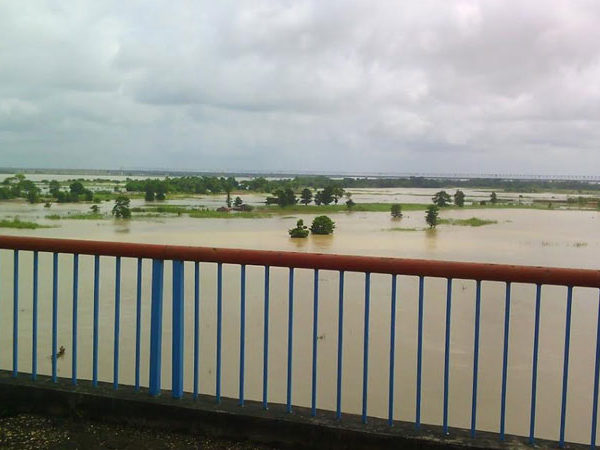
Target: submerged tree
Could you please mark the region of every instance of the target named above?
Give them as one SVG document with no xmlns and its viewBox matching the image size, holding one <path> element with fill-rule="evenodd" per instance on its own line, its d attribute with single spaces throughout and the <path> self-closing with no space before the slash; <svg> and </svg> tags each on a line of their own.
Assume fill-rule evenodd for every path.
<svg viewBox="0 0 600 450">
<path fill-rule="evenodd" d="M 304 225 L 303 219 L 299 219 L 297 222 L 296 227 L 289 230 L 288 231 L 289 234 L 291 238 L 305 238 L 309 235 L 308 227 Z"/>
<path fill-rule="evenodd" d="M 314 219 L 310 228 L 311 233 L 315 234 L 324 235 L 332 234 L 335 227 L 335 222 L 331 220 L 328 216 L 319 216 Z"/>
<path fill-rule="evenodd" d="M 401 206 L 400 204 L 392 204 L 391 207 L 391 216 L 394 218 L 400 218 L 402 217 Z"/>
<path fill-rule="evenodd" d="M 426 221 L 430 228 L 435 228 L 438 223 L 439 208 L 435 205 L 431 205 L 427 208 L 425 217 Z"/>
<path fill-rule="evenodd" d="M 490 196 L 490 201 L 492 204 L 496 204 L 498 200 L 497 198 L 497 194 L 494 192 L 492 192 Z"/>
<path fill-rule="evenodd" d="M 465 196 L 464 192 L 458 189 L 454 195 L 454 202 L 456 206 L 462 207 L 464 206 Z"/>
<path fill-rule="evenodd" d="M 112 214 L 117 218 L 127 219 L 131 218 L 131 212 L 129 207 L 130 203 L 130 199 L 126 196 L 121 195 L 116 198 L 114 206 L 112 210 Z"/>
<path fill-rule="evenodd" d="M 451 197 L 447 192 L 442 190 L 442 191 L 437 192 L 432 198 L 433 203 L 437 206 L 439 207 L 443 207 L 448 206 L 451 202 Z"/>
</svg>

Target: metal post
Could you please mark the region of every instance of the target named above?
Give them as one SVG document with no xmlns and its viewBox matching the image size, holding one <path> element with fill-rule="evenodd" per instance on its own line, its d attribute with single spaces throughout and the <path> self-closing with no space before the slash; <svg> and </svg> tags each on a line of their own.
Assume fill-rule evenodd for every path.
<svg viewBox="0 0 600 450">
<path fill-rule="evenodd" d="M 156 396 L 160 394 L 161 390 L 161 368 L 162 324 L 163 294 L 163 283 L 164 261 L 154 259 L 152 267 L 152 290 L 151 313 L 150 346 L 149 390 L 150 396 Z"/>
<path fill-rule="evenodd" d="M 181 398 L 183 394 L 183 357 L 184 335 L 184 262 L 176 260 L 172 262 L 173 268 L 173 273 L 172 280 L 173 284 L 172 307 L 172 398 Z"/>
</svg>

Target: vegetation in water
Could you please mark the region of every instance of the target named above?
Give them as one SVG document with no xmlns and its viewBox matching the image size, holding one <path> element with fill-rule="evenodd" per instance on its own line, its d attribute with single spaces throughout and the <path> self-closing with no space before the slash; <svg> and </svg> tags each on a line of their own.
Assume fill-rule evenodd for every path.
<svg viewBox="0 0 600 450">
<path fill-rule="evenodd" d="M 0 220 L 0 228 L 5 228 L 26 229 L 50 228 L 49 226 L 41 225 L 34 222 L 25 221 L 21 221 L 19 218 L 15 217 L 14 219 L 10 220 L 8 219 Z"/>
<path fill-rule="evenodd" d="M 439 211 L 439 207 L 435 205 L 431 205 L 427 207 L 427 208 L 425 217 L 426 221 L 430 228 L 434 228 L 437 226 L 438 222 Z"/>
<path fill-rule="evenodd" d="M 332 234 L 335 228 L 335 222 L 331 220 L 328 216 L 322 216 L 314 217 L 310 230 L 312 234 L 325 235 Z"/>
<path fill-rule="evenodd" d="M 496 224 L 497 222 L 496 220 L 492 220 L 482 219 L 476 217 L 472 217 L 467 219 L 439 219 L 438 224 L 465 226 L 477 227 L 492 224 Z"/>
<path fill-rule="evenodd" d="M 297 222 L 296 227 L 289 230 L 288 231 L 289 234 L 291 238 L 305 238 L 308 236 L 309 232 L 308 227 L 304 225 L 303 219 L 299 219 Z"/>
</svg>

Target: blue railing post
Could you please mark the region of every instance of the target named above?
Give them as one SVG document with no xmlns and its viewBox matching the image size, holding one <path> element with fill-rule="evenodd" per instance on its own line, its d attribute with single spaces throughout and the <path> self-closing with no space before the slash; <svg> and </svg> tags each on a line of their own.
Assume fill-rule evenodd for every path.
<svg viewBox="0 0 600 450">
<path fill-rule="evenodd" d="M 368 271 L 365 275 L 365 298 L 364 321 L 363 355 L 363 378 L 362 401 L 362 423 L 367 424 L 368 404 L 367 406 L 368 398 L 368 373 L 369 351 L 369 326 L 370 304 L 370 274 Z"/>
<path fill-rule="evenodd" d="M 476 430 L 477 408 L 478 369 L 479 351 L 480 318 L 481 290 L 481 280 L 476 280 L 476 291 L 475 314 L 474 344 L 473 375 L 472 400 L 471 429 L 471 437 L 475 438 Z"/>
<path fill-rule="evenodd" d="M 570 333 L 571 325 L 572 299 L 573 287 L 568 285 L 565 329 L 565 341 L 564 350 L 563 373 L 562 395 L 561 408 L 560 430 L 559 437 L 559 445 L 562 449 L 565 444 L 566 411 L 567 403 L 568 378 L 569 362 Z"/>
<path fill-rule="evenodd" d="M 38 251 L 34 251 L 33 258 L 33 282 L 32 305 L 32 380 L 35 381 L 37 377 L 37 337 L 38 315 L 38 301 L 39 257 Z"/>
<path fill-rule="evenodd" d="M 183 357 L 184 335 L 184 265 L 183 261 L 177 260 L 172 261 L 173 272 L 172 281 L 173 282 L 172 305 L 172 398 L 181 398 L 183 394 Z"/>
<path fill-rule="evenodd" d="M 288 304 L 288 343 L 287 366 L 287 390 L 286 411 L 291 414 L 292 408 L 292 384 L 293 340 L 293 311 L 294 289 L 294 267 L 289 267 L 289 282 L 288 289 L 289 287 Z"/>
<path fill-rule="evenodd" d="M 444 370 L 444 377 L 443 422 L 443 433 L 448 435 L 448 403 L 450 356 L 450 345 L 451 323 L 451 310 L 452 288 L 452 278 L 448 278 L 447 281 L 446 315 L 445 334 Z"/>
<path fill-rule="evenodd" d="M 245 357 L 245 325 L 246 281 L 246 265 L 241 265 L 240 276 L 240 363 L 239 386 L 239 405 L 244 407 L 244 389 Z"/>
<path fill-rule="evenodd" d="M 396 323 L 396 301 L 397 279 L 397 275 L 392 275 L 391 298 L 391 303 L 390 314 L 391 318 L 390 323 L 390 353 L 389 376 L 388 414 L 388 425 L 393 426 L 394 410 L 394 384 L 395 362 L 395 345 Z"/>
<path fill-rule="evenodd" d="M 57 383 L 57 333 L 58 311 L 58 253 L 53 253 L 53 276 L 52 299 L 52 381 Z"/>
<path fill-rule="evenodd" d="M 99 334 L 98 336 L 99 329 L 98 325 L 99 319 L 99 292 L 100 282 L 99 278 L 100 272 L 100 256 L 95 254 L 94 261 L 94 273 L 93 308 L 93 352 L 92 383 L 95 388 L 98 384 L 98 356 Z"/>
<path fill-rule="evenodd" d="M 200 275 L 199 262 L 195 262 L 194 265 L 194 359 L 193 398 L 197 399 L 199 391 L 199 360 L 200 330 Z"/>
<path fill-rule="evenodd" d="M 421 423 L 421 386 L 422 364 L 423 325 L 423 311 L 424 289 L 424 276 L 419 276 L 418 307 L 418 321 L 417 328 L 418 326 L 417 335 L 417 367 L 416 390 L 416 403 L 415 424 L 415 428 L 419 430 Z"/>
<path fill-rule="evenodd" d="M 263 327 L 264 325 L 263 338 L 263 408 L 268 410 L 268 361 L 269 339 L 269 303 L 270 281 L 270 267 L 265 265 L 264 280 L 264 320 Z"/>
<path fill-rule="evenodd" d="M 319 291 L 319 269 L 314 269 L 314 279 L 313 318 L 313 326 L 312 371 L 312 378 L 311 382 L 312 386 L 311 399 L 311 416 L 316 417 L 317 387 L 317 351 L 318 329 L 318 313 Z"/>
<path fill-rule="evenodd" d="M 72 298 L 73 302 L 72 309 L 72 384 L 77 385 L 77 345 L 78 335 L 77 331 L 78 325 L 78 283 L 79 261 L 79 254 L 73 254 L 73 289 Z"/>
<path fill-rule="evenodd" d="M 508 362 L 510 321 L 511 288 L 511 283 L 507 281 L 505 291 L 505 307 L 504 332 L 503 359 L 501 393 L 500 429 L 500 440 L 504 441 L 505 435 L 506 398 Z"/>
<path fill-rule="evenodd" d="M 222 287 L 223 285 L 222 281 L 223 267 L 222 263 L 218 263 L 217 268 L 217 325 L 216 348 L 216 402 L 221 403 L 221 373 L 222 331 Z"/>
<path fill-rule="evenodd" d="M 344 271 L 340 271 L 339 274 L 338 320 L 337 364 L 337 385 L 336 408 L 336 419 L 341 420 L 342 385 L 343 341 L 343 328 L 344 284 Z"/>
<path fill-rule="evenodd" d="M 596 448 L 596 434 L 597 424 L 599 384 L 600 374 L 600 298 L 599 300 L 598 306 L 597 323 L 596 350 L 595 360 L 594 383 L 592 414 L 591 429 L 590 446 L 592 450 Z"/>
<path fill-rule="evenodd" d="M 13 275 L 13 367 L 12 376 L 16 378 L 18 371 L 18 322 L 19 300 L 19 287 L 18 283 L 19 275 L 19 250 L 14 250 L 13 254 L 14 258 Z"/>
<path fill-rule="evenodd" d="M 119 371 L 119 349 L 120 327 L 120 319 L 121 275 L 121 257 L 116 257 L 115 280 L 115 307 L 114 330 L 114 347 L 113 370 L 113 389 L 118 389 Z"/>
<path fill-rule="evenodd" d="M 538 355 L 539 339 L 540 316 L 541 300 L 541 285 L 537 283 L 536 290 L 535 324 L 534 327 L 534 338 L 532 368 L 531 406 L 530 413 L 530 426 L 529 443 L 534 445 L 535 433 L 535 414 L 536 410 L 537 378 Z"/>
<path fill-rule="evenodd" d="M 137 272 L 136 295 L 136 336 L 135 359 L 135 381 L 134 390 L 139 392 L 140 385 L 141 341 L 141 317 L 142 283 L 142 258 L 137 258 Z"/>
<path fill-rule="evenodd" d="M 163 290 L 164 261 L 154 259 L 152 265 L 152 289 L 151 312 L 150 345 L 149 389 L 149 395 L 154 396 L 160 395 L 161 390 L 161 361 L 162 329 Z"/>
</svg>

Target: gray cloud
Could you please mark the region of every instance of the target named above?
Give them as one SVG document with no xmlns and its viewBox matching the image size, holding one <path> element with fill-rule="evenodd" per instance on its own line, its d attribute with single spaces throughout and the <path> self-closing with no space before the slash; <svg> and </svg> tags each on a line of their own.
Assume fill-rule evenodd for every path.
<svg viewBox="0 0 600 450">
<path fill-rule="evenodd" d="M 64 6 L 62 1 L 0 2 L 0 166 L 163 168 L 199 170 L 278 170 L 400 172 L 404 171 L 569 173 L 590 174 L 600 165 L 600 27 L 600 5 L 594 1 L 519 1 L 513 0 L 401 2 L 382 0 L 376 2 L 339 0 L 317 1 L 167 1 L 95 2 L 90 0 Z"/>
</svg>

